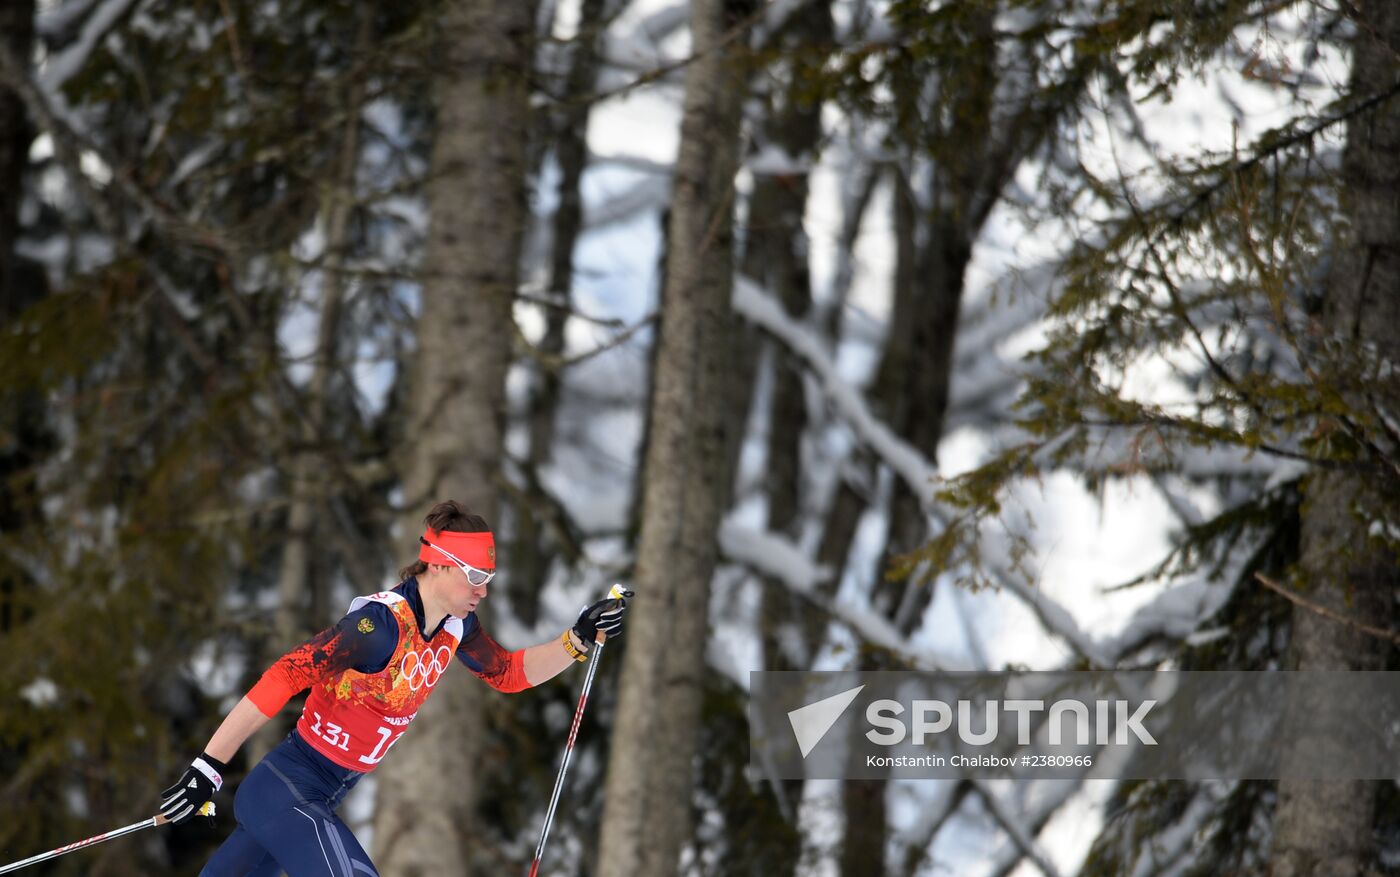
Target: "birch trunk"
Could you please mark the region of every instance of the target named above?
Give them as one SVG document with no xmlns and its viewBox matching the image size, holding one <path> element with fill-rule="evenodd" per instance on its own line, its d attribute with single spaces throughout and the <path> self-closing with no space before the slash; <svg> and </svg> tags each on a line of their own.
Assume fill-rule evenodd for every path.
<svg viewBox="0 0 1400 877">
<path fill-rule="evenodd" d="M 441 78 L 437 86 L 438 132 L 431 160 L 430 225 L 425 259 L 416 366 L 409 394 L 407 440 L 402 464 L 404 516 L 398 540 L 410 557 L 426 511 L 436 500 L 458 498 L 495 526 L 499 509 L 495 477 L 499 467 L 505 404 L 505 377 L 511 355 L 511 309 L 517 286 L 521 241 L 526 219 L 525 179 L 532 31 L 535 3 L 518 0 L 452 0 L 441 14 Z M 375 859 L 381 873 L 413 877 L 498 871 L 476 811 L 481 789 L 495 759 L 489 752 L 484 708 L 495 694 L 457 667 L 425 706 L 414 727 L 380 768 L 374 834 Z M 506 570 L 493 587 L 509 585 Z"/>
<path fill-rule="evenodd" d="M 708 595 L 717 553 L 715 534 L 726 499 L 726 436 L 733 425 L 725 398 L 728 343 L 735 325 L 729 306 L 732 280 L 732 219 L 744 78 L 741 40 L 722 44 L 722 37 L 751 10 L 732 0 L 695 0 L 690 11 L 695 60 L 687 70 L 681 141 L 669 230 L 669 253 L 656 351 L 636 569 L 637 598 L 629 622 L 617 716 L 606 782 L 599 869 L 600 877 L 668 877 L 677 873 L 680 852 L 691 834 L 693 770 L 708 625 Z"/>
<path fill-rule="evenodd" d="M 1323 319 L 1328 335 L 1345 340 L 1357 349 L 1370 348 L 1393 363 L 1400 357 L 1400 210 L 1400 100 L 1393 98 L 1349 122 L 1342 171 L 1342 206 L 1351 219 L 1351 240 L 1338 250 L 1328 288 Z M 1351 618 L 1388 630 L 1400 581 L 1396 557 L 1371 543 L 1356 510 L 1383 506 L 1385 500 L 1375 479 L 1351 472 L 1318 471 L 1308 479 L 1302 517 L 1300 570 L 1311 600 Z M 1375 782 L 1318 782 L 1280 781 L 1271 852 L 1273 877 L 1354 877 L 1379 871 L 1373 834 L 1377 786 Z M 1383 641 L 1302 608 L 1294 608 L 1289 662 L 1299 670 L 1383 670 L 1390 650 Z M 1352 92 L 1358 96 L 1393 84 L 1400 69 L 1393 46 L 1400 45 L 1400 7 L 1384 0 L 1357 3 L 1360 14 L 1353 45 Z M 1400 399 L 1382 399 L 1394 410 Z M 1377 382 L 1375 392 L 1385 392 L 1386 382 Z"/>
</svg>

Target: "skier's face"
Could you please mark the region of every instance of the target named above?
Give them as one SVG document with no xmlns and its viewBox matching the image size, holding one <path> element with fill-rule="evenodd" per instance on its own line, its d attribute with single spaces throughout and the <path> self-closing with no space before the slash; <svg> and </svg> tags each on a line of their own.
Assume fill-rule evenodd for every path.
<svg viewBox="0 0 1400 877">
<path fill-rule="evenodd" d="M 488 584 L 495 576 L 494 549 L 487 552 L 490 565 L 481 567 L 470 565 L 452 553 L 426 540 L 419 540 L 448 559 L 451 565 L 431 565 L 430 569 L 436 570 L 449 604 L 449 612 L 461 618 L 474 611 L 481 600 L 485 598 Z"/>
<path fill-rule="evenodd" d="M 469 580 L 467 572 L 459 567 L 447 567 L 447 575 L 453 615 L 463 617 L 475 610 L 480 602 L 488 595 L 488 583 L 474 585 Z M 486 572 L 494 572 L 493 569 Z"/>
</svg>

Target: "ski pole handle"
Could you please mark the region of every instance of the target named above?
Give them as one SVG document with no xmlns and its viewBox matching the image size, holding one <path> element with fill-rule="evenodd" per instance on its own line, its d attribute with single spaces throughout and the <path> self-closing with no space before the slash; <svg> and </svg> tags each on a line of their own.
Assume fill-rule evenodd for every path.
<svg viewBox="0 0 1400 877">
<path fill-rule="evenodd" d="M 626 600 L 635 596 L 635 592 L 632 589 L 626 588 L 619 583 L 615 583 L 609 591 L 606 599 L 617 599 Z M 595 642 L 600 645 L 606 642 L 607 635 L 603 630 L 597 630 L 595 637 Z"/>
</svg>

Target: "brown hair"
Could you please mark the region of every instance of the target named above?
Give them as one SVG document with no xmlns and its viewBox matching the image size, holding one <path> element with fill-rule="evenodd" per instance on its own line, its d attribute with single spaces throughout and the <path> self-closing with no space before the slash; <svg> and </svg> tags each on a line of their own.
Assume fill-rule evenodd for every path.
<svg viewBox="0 0 1400 877">
<path fill-rule="evenodd" d="M 427 528 L 437 531 L 468 532 L 489 532 L 490 528 L 481 516 L 471 513 L 466 506 L 454 499 L 437 503 L 423 519 Z M 416 560 L 399 571 L 400 581 L 423 574 L 429 565 L 423 560 Z"/>
</svg>

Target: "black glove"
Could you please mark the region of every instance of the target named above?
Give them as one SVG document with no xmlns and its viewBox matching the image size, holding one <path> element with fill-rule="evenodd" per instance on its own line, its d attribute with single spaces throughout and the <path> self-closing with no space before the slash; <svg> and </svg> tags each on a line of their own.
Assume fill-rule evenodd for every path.
<svg viewBox="0 0 1400 877">
<path fill-rule="evenodd" d="M 633 596 L 633 591 L 623 591 L 624 599 L 613 598 L 605 599 L 583 609 L 572 629 L 583 643 L 592 645 L 596 640 L 596 635 L 600 630 L 610 638 L 621 635 L 624 614 L 627 604 L 625 597 Z"/>
<path fill-rule="evenodd" d="M 224 773 L 227 769 L 226 765 L 204 752 L 192 762 L 178 782 L 164 791 L 161 796 L 160 814 L 172 823 L 179 825 L 191 820 L 203 805 L 212 799 L 214 794 L 222 787 Z"/>
</svg>

